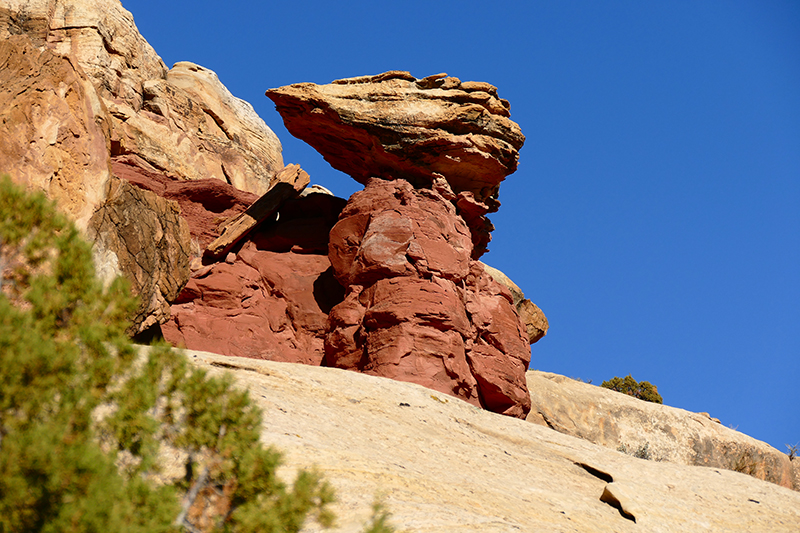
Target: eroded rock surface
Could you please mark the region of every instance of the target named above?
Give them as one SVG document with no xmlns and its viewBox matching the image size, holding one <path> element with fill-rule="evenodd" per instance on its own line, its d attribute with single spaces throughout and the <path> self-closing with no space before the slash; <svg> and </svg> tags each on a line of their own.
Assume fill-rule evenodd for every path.
<svg viewBox="0 0 800 533">
<path fill-rule="evenodd" d="M 387 179 L 402 178 L 418 186 L 430 185 L 437 176 L 443 176 L 455 193 L 471 192 L 479 202 L 488 202 L 490 210 L 495 210 L 499 184 L 508 175 L 516 170 L 519 150 L 525 140 L 517 124 L 509 119 L 509 103 L 498 97 L 496 87 L 483 82 L 464 82 L 444 74 L 417 79 L 408 72 L 392 71 L 377 75 L 339 80 L 327 85 L 300 83 L 267 91 L 267 96 L 273 100 L 289 131 L 318 150 L 333 167 L 348 174 L 361 183 L 373 177 Z"/>
<path fill-rule="evenodd" d="M 45 192 L 84 231 L 96 206 L 103 201 L 109 176 L 109 147 L 110 123 L 104 106 L 91 83 L 73 61 L 50 50 L 37 48 L 26 34 L 0 37 L 0 172 L 9 173 L 14 181 Z"/>
<path fill-rule="evenodd" d="M 194 349 L 212 350 L 221 354 L 319 365 L 322 361 L 328 314 L 333 306 L 342 301 L 344 290 L 334 277 L 326 253 L 330 229 L 335 223 L 345 201 L 328 194 L 314 192 L 286 203 L 281 208 L 279 219 L 262 222 L 221 261 L 212 263 L 196 271 L 172 306 L 172 317 L 162 327 L 163 336 L 171 343 Z"/>
<path fill-rule="evenodd" d="M 182 180 L 217 179 L 230 184 L 241 190 L 261 195 L 266 192 L 274 175 L 284 167 L 280 142 L 248 103 L 235 97 L 222 85 L 214 72 L 189 62 L 179 62 L 161 78 L 144 81 L 141 86 L 142 103 L 139 108 L 129 102 L 116 100 L 107 104 L 115 123 L 112 146 L 113 155 L 134 153 L 158 168 Z"/>
<path fill-rule="evenodd" d="M 525 296 L 522 290 L 507 276 L 501 271 L 488 265 L 483 264 L 485 270 L 493 279 L 508 289 L 512 296 L 515 307 L 527 331 L 529 341 L 532 345 L 537 342 L 546 335 L 549 325 L 547 319 L 541 309 L 528 299 Z"/>
<path fill-rule="evenodd" d="M 331 232 L 329 256 L 336 278 L 347 290 L 344 301 L 331 310 L 329 329 L 325 344 L 325 364 L 405 381 L 411 381 L 511 416 L 524 417 L 529 408 L 529 398 L 523 376 L 530 359 L 529 342 L 513 305 L 511 294 L 486 273 L 481 263 L 471 260 L 472 246 L 469 229 L 452 204 L 432 189 L 416 189 L 405 180 L 388 181 L 374 178 L 367 181 L 366 187 L 352 196 Z"/>
<path fill-rule="evenodd" d="M 231 95 L 211 71 L 184 61 L 169 69 L 135 27 L 132 15 L 116 0 L 0 0 L 0 172 L 9 173 L 14 181 L 45 192 L 89 236 L 103 238 L 96 248 L 98 273 L 105 279 L 124 273 L 145 301 L 135 318 L 136 330 L 168 319 L 168 306 L 187 279 L 186 256 L 199 256 L 199 251 L 218 235 L 218 224 L 240 213 L 269 188 L 274 175 L 283 168 L 280 141 L 247 103 Z M 137 195 L 120 183 L 108 184 L 113 174 L 160 197 L 177 200 L 190 229 L 191 238 L 167 228 L 176 228 L 175 211 L 146 193 Z M 179 253 L 149 253 L 163 245 L 161 228 Z M 136 228 L 137 220 L 123 213 L 120 202 L 135 204 L 142 228 Z M 111 237 L 121 219 L 127 234 Z M 177 181 L 193 182 L 191 186 L 179 187 Z M 131 249 L 133 237 L 143 241 Z M 107 197 L 108 190 L 125 197 Z M 122 218 L 112 223 L 111 212 Z M 100 222 L 89 223 L 93 213 Z M 144 243 L 149 234 L 155 241 Z M 152 273 L 154 280 L 143 279 Z"/>
<path fill-rule="evenodd" d="M 95 89 L 72 95 L 65 89 L 75 87 L 74 81 L 53 79 L 49 91 L 69 96 L 59 105 L 79 114 L 81 107 L 88 107 L 95 122 L 104 126 L 102 141 L 106 155 L 93 161 L 107 165 L 108 156 L 135 154 L 166 174 L 184 180 L 217 179 L 258 195 L 266 191 L 274 174 L 283 168 L 280 142 L 249 104 L 231 95 L 212 71 L 184 61 L 169 69 L 137 30 L 131 14 L 116 0 L 45 0 L 35 2 L 0 0 L 0 38 L 5 42 L 14 37 L 27 36 L 40 55 L 45 51 L 66 61 L 78 73 L 74 76 Z M 35 105 L 43 97 L 22 85 L 14 88 L 4 80 L 0 93 L 8 91 L 22 107 Z M 2 74 L 23 84 L 35 69 L 7 69 L 5 64 Z M 52 138 L 51 126 L 44 134 L 44 142 L 56 147 L 87 141 L 60 137 Z M 58 179 L 79 182 L 82 177 L 65 166 Z M 22 183 L 31 171 L 17 164 L 13 169 L 19 177 L 11 176 Z M 87 194 L 86 204 L 96 206 L 102 199 Z M 99 180 L 88 191 L 103 190 L 106 182 Z M 47 58 L 29 54 L 28 61 L 43 62 Z M 36 137 L 18 132 L 20 139 L 34 141 Z M 35 147 L 31 159 L 42 150 Z M 86 101 L 71 103 L 84 95 Z M 27 89 L 21 93 L 11 91 L 20 88 Z M 70 130 L 68 122 L 62 130 Z"/>
<path fill-rule="evenodd" d="M 526 376 L 532 399 L 532 408 L 527 420 L 544 425 L 563 433 L 588 440 L 615 450 L 621 449 L 631 454 L 645 455 L 653 460 L 734 470 L 789 488 L 800 489 L 793 477 L 793 465 L 788 456 L 762 442 L 724 426 L 705 413 L 693 413 L 680 409 L 644 401 L 613 391 L 547 372 L 529 371 Z"/>
</svg>

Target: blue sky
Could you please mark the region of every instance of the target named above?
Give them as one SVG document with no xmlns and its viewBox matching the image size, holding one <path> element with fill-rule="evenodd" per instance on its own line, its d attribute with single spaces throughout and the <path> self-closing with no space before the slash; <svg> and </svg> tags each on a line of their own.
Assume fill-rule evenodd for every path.
<svg viewBox="0 0 800 533">
<path fill-rule="evenodd" d="M 314 150 L 289 135 L 264 92 L 269 88 L 300 82 L 328 83 L 334 79 L 400 69 L 421 77 L 444 71 L 463 80 L 490 81 L 511 104 L 511 115 L 527 137 L 518 169 L 500 189 L 501 209 L 491 217 L 497 229 L 484 261 L 504 271 L 544 310 L 550 322 L 550 334 L 532 347 L 532 367 L 595 382 L 629 374 L 656 384 L 667 404 L 693 411 L 706 411 L 728 425 L 786 451 L 786 444 L 800 443 L 800 2 L 761 0 L 481 2 L 464 1 L 348 2 L 229 2 L 123 0 L 142 33 L 168 65 L 187 59 L 215 71 L 234 95 L 249 101 L 283 142 L 285 161 L 301 164 L 317 182 L 345 198 L 360 187 L 354 180 L 330 167 Z"/>
</svg>

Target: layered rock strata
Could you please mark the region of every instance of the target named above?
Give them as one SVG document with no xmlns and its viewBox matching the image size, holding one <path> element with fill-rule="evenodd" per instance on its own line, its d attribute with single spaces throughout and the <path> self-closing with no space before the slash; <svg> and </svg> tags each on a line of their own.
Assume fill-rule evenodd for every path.
<svg viewBox="0 0 800 533">
<path fill-rule="evenodd" d="M 405 71 L 390 71 L 383 74 L 338 80 L 328 85 L 301 83 L 267 91 L 267 96 L 273 100 L 290 133 L 313 146 L 335 168 L 364 184 L 370 177 L 406 179 L 415 185 L 428 185 L 438 176 L 443 176 L 456 194 L 465 191 L 472 192 L 480 202 L 496 198 L 500 182 L 517 168 L 518 151 L 525 140 L 518 125 L 509 119 L 509 103 L 498 97 L 496 87 L 482 82 L 464 82 L 444 74 L 418 79 Z"/>
<path fill-rule="evenodd" d="M 336 278 L 347 290 L 344 301 L 331 310 L 325 345 L 325 364 L 404 381 L 412 381 L 507 415 L 524 417 L 529 409 L 529 397 L 523 377 L 530 359 L 530 348 L 509 292 L 486 273 L 481 263 L 471 260 L 472 244 L 466 224 L 456 213 L 455 207 L 438 193 L 429 189 L 415 189 L 407 180 L 368 179 L 365 189 L 352 195 L 330 235 L 329 256 Z"/>
</svg>

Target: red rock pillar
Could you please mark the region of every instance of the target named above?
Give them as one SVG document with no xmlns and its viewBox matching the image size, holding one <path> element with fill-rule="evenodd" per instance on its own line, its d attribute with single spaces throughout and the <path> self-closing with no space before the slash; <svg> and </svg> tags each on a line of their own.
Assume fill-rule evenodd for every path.
<svg viewBox="0 0 800 533">
<path fill-rule="evenodd" d="M 499 413 L 524 418 L 531 408 L 524 374 L 530 359 L 530 348 L 524 328 L 513 305 L 510 293 L 487 274 L 480 263 L 471 259 L 473 248 L 472 234 L 452 203 L 433 189 L 416 189 L 403 179 L 390 181 L 374 178 L 368 181 L 365 189 L 353 194 L 330 235 L 329 256 L 336 278 L 347 290 L 345 300 L 330 311 L 324 364 L 423 385 Z"/>
</svg>

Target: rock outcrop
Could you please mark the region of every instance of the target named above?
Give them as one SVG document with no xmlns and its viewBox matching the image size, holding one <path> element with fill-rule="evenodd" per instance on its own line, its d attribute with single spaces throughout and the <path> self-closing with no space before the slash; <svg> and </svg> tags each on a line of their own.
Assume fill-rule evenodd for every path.
<svg viewBox="0 0 800 533">
<path fill-rule="evenodd" d="M 170 305 L 189 279 L 190 241 L 188 225 L 181 216 L 177 203 L 163 198 L 149 191 L 141 189 L 114 176 L 111 181 L 106 201 L 94 214 L 89 223 L 89 231 L 95 242 L 95 254 L 105 259 L 99 263 L 111 262 L 120 270 L 127 273 L 135 293 L 150 297 L 142 299 L 133 320 L 132 333 L 138 334 L 169 319 L 171 314 Z"/>
<path fill-rule="evenodd" d="M 409 532 L 497 532 L 520 531 L 628 533 L 635 532 L 683 533 L 693 531 L 796 533 L 800 528 L 800 493 L 729 470 L 642 460 L 538 425 L 494 414 L 419 386 L 341 370 L 194 353 L 191 361 L 215 375 L 231 371 L 237 384 L 250 389 L 250 396 L 264 412 L 261 441 L 284 451 L 284 475 L 291 480 L 297 470 L 316 466 L 338 491 L 336 532 L 362 532 L 375 496 L 383 497 L 398 530 Z M 319 531 L 315 526 L 306 526 L 304 533 Z"/>
<path fill-rule="evenodd" d="M 0 0 L 0 40 L 15 35 L 27 35 L 35 48 L 50 50 L 53 54 L 68 59 L 96 89 L 90 99 L 101 100 L 107 109 L 95 112 L 109 121 L 111 130 L 107 137 L 113 155 L 136 154 L 170 176 L 185 180 L 214 178 L 230 183 L 240 189 L 260 195 L 266 191 L 274 174 L 283 168 L 280 142 L 248 103 L 234 97 L 219 81 L 215 73 L 192 63 L 179 62 L 170 70 L 138 31 L 131 14 L 116 0 L 49 0 L 38 2 L 21 2 L 17 0 Z"/>
<path fill-rule="evenodd" d="M 170 175 L 182 180 L 217 179 L 230 184 L 241 190 L 261 195 L 268 190 L 272 177 L 283 168 L 280 142 L 248 103 L 234 97 L 220 82 L 214 72 L 189 62 L 178 62 L 161 78 L 144 81 L 141 87 L 142 102 L 140 108 L 123 101 L 107 103 L 115 124 L 112 145 L 112 155 L 135 154 Z"/>
<path fill-rule="evenodd" d="M 137 30 L 131 14 L 116 0 L 46 0 L 39 2 L 0 0 L 0 170 L 17 182 L 44 191 L 88 236 L 97 238 L 98 272 L 106 278 L 124 273 L 143 300 L 135 318 L 135 334 L 169 319 L 169 305 L 188 278 L 187 257 L 217 235 L 218 218 L 237 215 L 270 188 L 272 180 L 283 167 L 280 142 L 249 104 L 232 96 L 211 71 L 188 62 L 177 63 L 170 71 Z M 186 232 L 178 229 L 175 210 L 152 195 L 135 193 L 118 182 L 109 183 L 113 174 L 166 199 L 179 199 L 182 214 L 189 223 L 193 243 Z M 221 201 L 214 202 L 215 193 L 231 183 L 239 191 L 223 193 Z M 197 182 L 188 188 L 175 185 L 183 180 Z M 122 214 L 132 208 L 136 216 Z M 210 214 L 205 220 L 197 214 Z"/>
<path fill-rule="evenodd" d="M 522 290 L 507 276 L 501 271 L 484 263 L 484 268 L 489 275 L 496 281 L 508 289 L 512 296 L 514 305 L 522 321 L 525 326 L 530 344 L 534 344 L 546 335 L 549 325 L 548 321 L 541 309 L 530 300 L 526 298 Z"/>
<path fill-rule="evenodd" d="M 141 299 L 131 332 L 144 338 L 160 331 L 173 343 L 243 356 L 330 365 L 418 382 L 505 414 L 524 418 L 530 405 L 524 375 L 530 356 L 529 344 L 545 333 L 547 321 L 535 307 L 521 323 L 522 305 L 476 261 L 485 251 L 493 228 L 486 215 L 498 208 L 498 184 L 515 169 L 524 137 L 509 115 L 509 106 L 489 83 L 465 82 L 443 74 L 417 79 L 404 71 L 344 80 L 328 85 L 301 84 L 269 91 L 290 130 L 317 148 L 332 164 L 369 186 L 348 203 L 317 192 L 298 197 L 311 178 L 296 165 L 283 165 L 280 142 L 248 104 L 232 96 L 213 72 L 185 61 L 168 68 L 137 30 L 132 17 L 117 0 L 0 0 L 0 168 L 15 180 L 46 191 L 95 243 L 97 269 L 105 280 L 124 273 Z"/>
<path fill-rule="evenodd" d="M 365 189 L 353 195 L 331 231 L 329 256 L 336 278 L 347 290 L 344 301 L 332 309 L 325 349 L 325 364 L 416 383 L 462 398 L 471 403 L 513 416 L 524 417 L 529 409 L 529 398 L 523 377 L 530 359 L 530 349 L 509 292 L 491 279 L 479 262 L 471 260 L 472 244 L 466 224 L 457 214 L 454 206 L 434 190 L 413 188 L 406 180 L 368 179 Z"/>
<path fill-rule="evenodd" d="M 532 407 L 528 420 L 609 448 L 652 459 L 686 465 L 696 465 L 738 471 L 789 488 L 800 490 L 800 486 L 793 478 L 793 465 L 788 456 L 762 442 L 726 427 L 714 420 L 706 413 L 691 413 L 684 410 L 640 400 L 630 396 L 547 372 L 529 371 L 527 375 L 528 387 L 531 392 Z"/>
</svg>

